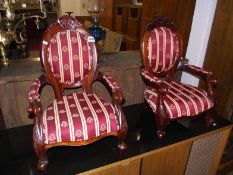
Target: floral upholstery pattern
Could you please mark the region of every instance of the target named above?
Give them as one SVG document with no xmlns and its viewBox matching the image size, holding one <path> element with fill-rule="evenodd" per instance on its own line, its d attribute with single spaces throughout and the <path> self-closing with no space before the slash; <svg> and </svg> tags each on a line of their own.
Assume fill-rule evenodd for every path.
<svg viewBox="0 0 233 175">
<path fill-rule="evenodd" d="M 29 101 L 31 102 L 35 100 L 38 101 L 40 101 L 40 97 L 39 90 L 41 86 L 40 80 L 38 79 L 37 79 L 33 81 L 30 87 L 29 96 Z"/>
<path fill-rule="evenodd" d="M 162 72 L 168 70 L 173 66 L 175 62 L 178 57 L 179 49 L 179 45 L 178 40 L 175 34 L 169 29 L 165 27 L 158 27 L 156 28 L 150 32 L 148 47 L 148 56 L 149 64 L 154 72 Z"/>
<path fill-rule="evenodd" d="M 168 88 L 168 91 L 166 95 L 164 95 L 164 103 L 167 110 L 171 119 L 173 119 L 185 116 L 192 116 L 196 115 L 213 107 L 213 103 L 207 95 L 207 93 L 203 90 L 199 88 L 190 85 L 179 83 L 173 81 L 169 82 L 164 81 Z M 158 93 L 157 93 L 156 89 L 150 88 L 152 87 L 147 87 L 145 91 L 145 97 L 147 101 L 153 110 L 155 112 L 156 112 L 157 102 Z"/>
<path fill-rule="evenodd" d="M 86 77 L 88 73 L 91 68 L 92 63 L 92 59 L 90 53 L 90 48 L 89 44 L 84 36 L 82 36 L 77 30 L 76 32 L 72 30 L 67 30 L 65 31 L 59 32 L 51 38 L 49 48 L 49 62 L 51 66 L 52 72 L 53 72 L 55 77 L 62 83 L 71 84 L 79 82 Z"/>
<path fill-rule="evenodd" d="M 68 95 L 64 96 L 53 101 L 48 107 L 45 111 L 43 115 L 43 123 L 44 143 L 47 144 L 70 141 L 82 141 L 102 135 L 110 132 L 119 130 L 118 118 L 116 116 L 114 107 L 108 102 L 104 99 L 94 94 L 88 94 L 84 93 L 75 93 Z"/>
<path fill-rule="evenodd" d="M 105 74 L 107 75 L 103 75 L 103 78 L 108 85 L 112 90 L 113 92 L 119 89 L 120 89 L 120 85 L 109 75 Z"/>
</svg>

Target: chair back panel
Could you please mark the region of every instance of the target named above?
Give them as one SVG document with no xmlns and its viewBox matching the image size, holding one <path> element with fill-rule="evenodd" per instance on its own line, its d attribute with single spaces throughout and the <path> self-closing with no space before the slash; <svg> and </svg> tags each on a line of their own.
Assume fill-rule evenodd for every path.
<svg viewBox="0 0 233 175">
<path fill-rule="evenodd" d="M 82 37 L 78 31 L 75 31 L 67 30 L 65 31 L 59 32 L 51 38 L 49 46 L 49 61 L 51 68 L 52 71 L 54 75 L 61 83 L 72 84 L 79 82 L 85 78 L 88 74 L 91 68 L 92 63 L 89 43 Z"/>
<path fill-rule="evenodd" d="M 91 92 L 91 86 L 96 72 L 97 66 L 97 58 L 98 60 L 97 50 L 93 38 L 80 22 L 69 16 L 64 16 L 60 18 L 46 30 L 42 38 L 41 49 L 41 59 L 42 65 L 48 81 L 52 86 L 54 88 L 56 97 L 62 96 L 64 88 L 72 88 L 81 87 L 87 92 Z"/>
<path fill-rule="evenodd" d="M 166 71 L 167 71 L 173 67 L 179 57 L 179 40 L 175 32 L 170 29 L 166 27 L 157 27 L 155 28 L 149 32 L 148 43 L 148 48 L 147 46 L 148 52 L 148 63 L 154 73 L 160 73 Z"/>
</svg>

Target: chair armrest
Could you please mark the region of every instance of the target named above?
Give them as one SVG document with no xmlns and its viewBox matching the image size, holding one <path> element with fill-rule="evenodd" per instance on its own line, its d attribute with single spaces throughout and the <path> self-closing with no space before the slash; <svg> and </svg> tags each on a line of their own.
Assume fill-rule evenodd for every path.
<svg viewBox="0 0 233 175">
<path fill-rule="evenodd" d="M 120 87 L 118 83 L 109 75 L 105 75 L 99 72 L 98 72 L 96 80 L 101 82 L 102 83 L 103 83 L 110 93 L 112 97 L 114 103 L 121 104 L 124 98 L 123 99 L 123 95 L 121 91 L 120 92 Z"/>
<path fill-rule="evenodd" d="M 30 87 L 30 90 L 28 95 L 30 103 L 31 102 L 36 101 L 40 101 L 40 96 L 39 92 L 41 85 L 41 83 L 39 79 L 37 79 L 33 81 Z"/>
<path fill-rule="evenodd" d="M 27 111 L 29 112 L 27 113 L 32 113 L 36 114 L 39 111 L 41 111 L 41 108 L 40 95 L 42 87 L 47 83 L 46 79 L 44 75 L 41 75 L 39 78 L 33 81 L 30 87 L 30 90 L 28 95 L 29 101 L 29 107 Z"/>
<path fill-rule="evenodd" d="M 98 72 L 97 77 L 95 80 L 100 81 L 102 83 L 103 83 L 110 93 L 112 97 L 112 100 L 114 104 L 114 107 L 117 113 L 119 124 L 119 125 L 121 129 L 127 132 L 128 128 L 125 116 L 121 106 L 122 103 L 124 98 L 122 92 L 121 92 L 119 84 L 114 80 L 113 79 L 110 75 L 103 75 L 102 73 Z"/>
<path fill-rule="evenodd" d="M 210 77 L 214 78 L 213 75 L 213 73 L 209 71 L 208 71 L 205 69 L 192 65 L 190 65 L 184 64 L 181 69 L 182 70 L 186 72 L 199 77 L 206 80 L 209 76 Z"/>
<path fill-rule="evenodd" d="M 163 80 L 157 77 L 156 77 L 151 73 L 149 71 L 142 68 L 141 69 L 141 74 L 144 79 L 149 86 L 154 88 L 158 90 L 160 92 L 158 93 L 165 94 L 167 92 L 167 88 L 165 87 L 167 87 Z"/>
<path fill-rule="evenodd" d="M 201 68 L 193 65 L 189 65 L 185 64 L 184 66 L 183 64 L 182 70 L 191 74 L 199 77 L 205 80 L 207 84 L 207 92 L 209 97 L 213 100 L 214 100 L 214 97 L 213 88 L 216 87 L 217 83 L 217 80 L 213 73 L 204 69 Z"/>
<path fill-rule="evenodd" d="M 106 75 L 102 74 L 103 80 L 105 81 L 109 88 L 111 88 L 112 92 L 116 92 L 115 91 L 120 89 L 120 87 L 118 83 L 109 75 Z"/>
</svg>

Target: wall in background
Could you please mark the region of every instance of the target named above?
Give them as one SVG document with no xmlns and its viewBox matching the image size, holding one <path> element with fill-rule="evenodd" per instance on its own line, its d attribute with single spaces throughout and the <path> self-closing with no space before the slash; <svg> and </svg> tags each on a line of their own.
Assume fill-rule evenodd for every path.
<svg viewBox="0 0 233 175">
<path fill-rule="evenodd" d="M 152 21 L 155 16 L 164 16 L 174 21 L 176 29 L 177 28 L 178 29 L 182 36 L 184 49 L 183 56 L 185 56 L 186 51 L 190 34 L 193 18 L 196 1 L 197 0 L 188 0 L 190 1 L 182 0 L 152 0 L 154 1 L 148 0 L 143 0 L 142 10 L 141 21 L 141 26 L 140 31 L 141 29 L 141 35 L 143 35 L 146 27 L 149 22 Z"/>
<path fill-rule="evenodd" d="M 66 14 L 65 12 L 75 12 L 71 15 L 74 16 L 80 16 L 82 11 L 80 11 L 81 5 L 81 1 L 79 0 L 58 0 L 58 17 L 59 17 Z"/>
<path fill-rule="evenodd" d="M 193 18 L 192 26 L 186 54 L 186 56 L 189 60 L 189 64 L 192 64 L 201 67 L 203 66 L 203 64 L 209 39 L 210 32 L 212 27 L 212 24 L 215 12 L 217 1 L 218 0 L 204 0 L 206 1 L 201 0 L 197 0 Z M 199 80 L 196 78 L 188 74 L 184 73 L 183 74 L 181 80 L 182 82 L 190 84 L 196 86 L 198 86 Z"/>
</svg>

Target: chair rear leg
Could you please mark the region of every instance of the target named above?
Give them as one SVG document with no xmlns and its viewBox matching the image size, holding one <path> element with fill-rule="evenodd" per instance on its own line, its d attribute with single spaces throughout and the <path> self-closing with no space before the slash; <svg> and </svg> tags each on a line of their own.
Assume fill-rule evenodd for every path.
<svg viewBox="0 0 233 175">
<path fill-rule="evenodd" d="M 127 148 L 127 144 L 123 141 L 125 140 L 120 138 L 119 140 L 119 144 L 117 146 L 120 151 L 125 151 Z"/>
<path fill-rule="evenodd" d="M 144 98 L 144 105 L 143 103 L 144 107 L 145 110 L 148 109 L 148 104 L 146 100 Z"/>
<path fill-rule="evenodd" d="M 205 123 L 207 127 L 215 126 L 216 125 L 214 117 L 214 111 L 216 110 L 212 109 L 208 111 L 205 116 Z"/>
</svg>

